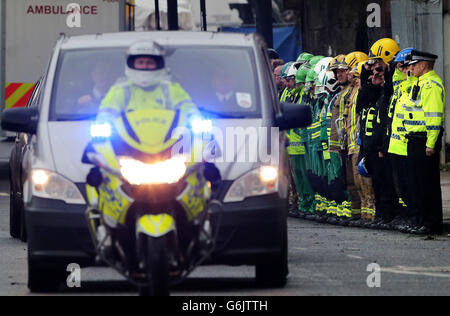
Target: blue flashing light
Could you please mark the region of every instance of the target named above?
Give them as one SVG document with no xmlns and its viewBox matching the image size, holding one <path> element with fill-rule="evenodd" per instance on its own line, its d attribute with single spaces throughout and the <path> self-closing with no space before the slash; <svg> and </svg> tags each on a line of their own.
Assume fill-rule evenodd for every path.
<svg viewBox="0 0 450 316">
<path fill-rule="evenodd" d="M 112 128 L 110 124 L 108 123 L 95 123 L 90 126 L 90 136 L 93 138 L 108 138 L 111 136 L 112 132 Z"/>
<path fill-rule="evenodd" d="M 212 132 L 213 127 L 212 122 L 211 120 L 198 119 L 193 121 L 192 121 L 191 125 L 193 133 L 195 134 L 208 133 Z"/>
</svg>

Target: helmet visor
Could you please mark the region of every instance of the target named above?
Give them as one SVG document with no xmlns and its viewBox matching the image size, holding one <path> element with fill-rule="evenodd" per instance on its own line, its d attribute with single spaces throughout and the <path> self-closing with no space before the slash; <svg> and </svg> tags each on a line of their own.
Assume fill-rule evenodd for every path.
<svg viewBox="0 0 450 316">
<path fill-rule="evenodd" d="M 148 71 L 158 70 L 163 69 L 165 65 L 164 60 L 162 56 L 146 55 L 132 55 L 134 56 L 129 56 L 127 60 L 127 64 L 130 69 Z"/>
</svg>

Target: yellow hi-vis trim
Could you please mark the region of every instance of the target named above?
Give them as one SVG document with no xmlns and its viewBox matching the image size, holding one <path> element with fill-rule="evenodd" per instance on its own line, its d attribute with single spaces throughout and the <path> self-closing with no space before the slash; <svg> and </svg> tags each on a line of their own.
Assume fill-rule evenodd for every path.
<svg viewBox="0 0 450 316">
<path fill-rule="evenodd" d="M 97 191 L 96 188 L 93 187 L 87 184 L 86 187 L 86 192 L 88 200 L 88 203 L 91 205 L 98 205 L 99 201 L 99 196 Z"/>
<path fill-rule="evenodd" d="M 175 222 L 172 216 L 165 214 L 160 214 L 156 215 L 147 215 L 143 216 L 138 220 L 137 225 L 137 233 L 142 233 L 151 237 L 162 237 L 170 232 L 175 230 Z"/>
</svg>

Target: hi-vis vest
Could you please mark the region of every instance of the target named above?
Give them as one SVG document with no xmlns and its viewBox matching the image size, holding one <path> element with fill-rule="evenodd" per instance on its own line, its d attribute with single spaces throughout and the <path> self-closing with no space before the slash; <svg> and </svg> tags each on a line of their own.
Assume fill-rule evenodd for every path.
<svg viewBox="0 0 450 316">
<path fill-rule="evenodd" d="M 124 110 L 135 110 L 144 108 L 161 109 L 178 109 L 182 118 L 195 113 L 200 115 L 197 108 L 193 103 L 187 92 L 177 83 L 165 83 L 159 84 L 154 90 L 147 91 L 127 81 L 113 86 L 109 91 L 103 100 L 99 110 L 99 116 L 111 114 L 115 115 L 119 114 Z"/>
<path fill-rule="evenodd" d="M 405 138 L 406 130 L 403 125 L 403 121 L 405 117 L 405 113 L 402 105 L 409 96 L 413 82 L 418 79 L 411 76 L 409 76 L 406 80 L 402 81 L 398 86 L 394 86 L 394 92 L 388 116 L 392 119 L 391 130 L 388 153 L 404 156 L 407 156 L 407 139 Z"/>
<path fill-rule="evenodd" d="M 345 100 L 346 96 L 351 92 L 351 87 L 349 83 L 348 85 L 344 87 L 342 91 L 338 94 L 337 98 L 334 102 L 332 111 L 331 130 L 329 141 L 329 147 L 331 151 L 337 152 L 342 150 L 343 144 L 343 139 L 339 138 L 339 134 L 338 130 L 343 131 L 344 129 L 344 122 Z"/>
<path fill-rule="evenodd" d="M 293 103 L 301 104 L 303 100 L 304 90 L 304 86 L 300 87 L 297 87 L 289 91 L 285 100 Z"/>
<path fill-rule="evenodd" d="M 404 118 L 403 123 L 407 134 L 413 133 L 424 132 L 427 134 L 426 148 L 434 148 L 442 127 L 444 119 L 446 93 L 441 78 L 433 70 L 418 78 L 412 87 L 409 97 L 402 105 L 404 112 Z M 412 100 L 413 91 L 416 84 L 421 88 L 416 99 L 417 100 Z"/>
<path fill-rule="evenodd" d="M 357 89 L 353 97 L 352 104 L 350 111 L 350 118 L 349 120 L 350 126 L 347 137 L 348 137 L 348 154 L 358 154 L 360 149 L 358 144 L 357 146 L 357 135 L 359 131 L 359 117 L 357 113 L 356 114 L 356 109 L 357 99 L 359 92 Z"/>
<path fill-rule="evenodd" d="M 280 100 L 283 104 L 284 101 L 285 103 L 289 94 L 290 90 L 286 87 L 283 91 L 281 97 L 280 96 Z"/>
<path fill-rule="evenodd" d="M 292 129 L 288 131 L 287 131 L 286 135 L 289 141 L 289 146 L 288 144 L 287 150 L 289 155 L 304 155 L 305 153 L 305 148 L 300 135 L 298 131 L 298 129 Z M 284 94 L 284 101 L 282 100 L 280 101 L 285 103 L 287 99 L 290 95 L 290 91 L 287 91 L 285 96 Z M 300 97 L 297 103 L 300 104 L 302 100 L 303 88 L 299 91 Z M 288 89 L 286 88 L 285 92 Z M 282 98 L 283 99 L 283 95 Z"/>
</svg>

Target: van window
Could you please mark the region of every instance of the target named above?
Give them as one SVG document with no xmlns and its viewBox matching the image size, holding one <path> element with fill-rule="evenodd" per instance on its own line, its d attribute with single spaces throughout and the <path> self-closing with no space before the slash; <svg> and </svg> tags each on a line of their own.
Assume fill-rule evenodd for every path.
<svg viewBox="0 0 450 316">
<path fill-rule="evenodd" d="M 186 47 L 167 47 L 166 64 L 170 80 L 179 83 L 188 93 L 199 109 L 207 116 L 226 118 L 260 118 L 261 114 L 253 50 L 249 48 L 232 47 L 214 47 L 204 46 Z M 104 96 L 115 83 L 126 81 L 125 68 L 126 48 L 101 48 L 97 49 L 69 50 L 61 52 L 56 73 L 53 89 L 50 116 L 49 120 L 75 120 L 94 119 Z"/>
</svg>

